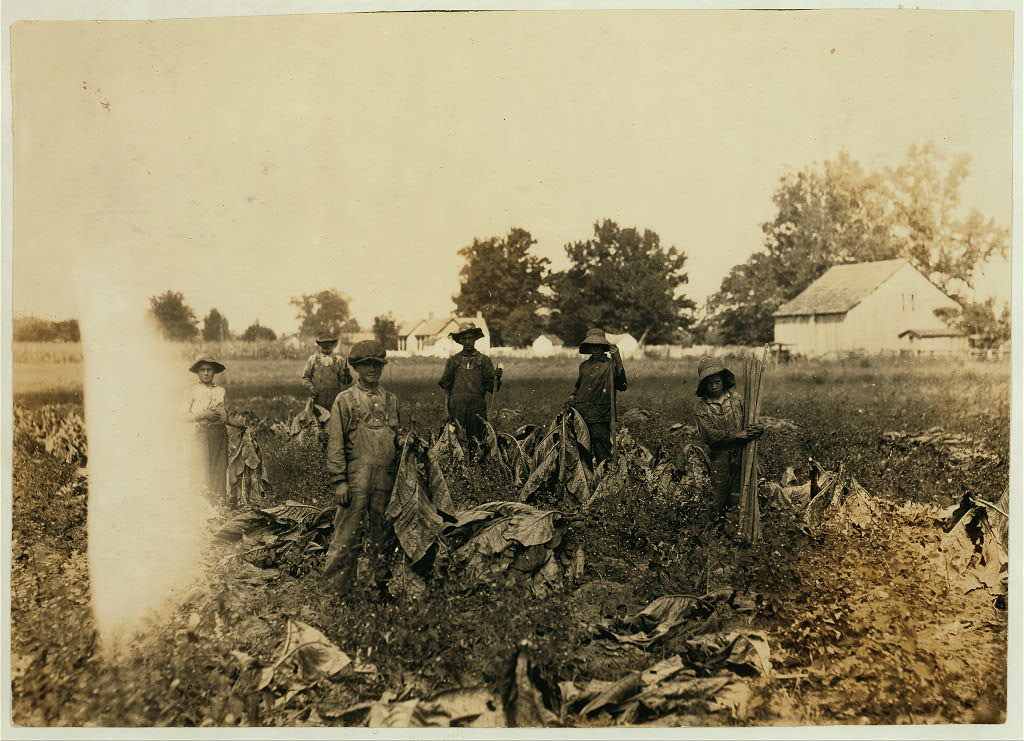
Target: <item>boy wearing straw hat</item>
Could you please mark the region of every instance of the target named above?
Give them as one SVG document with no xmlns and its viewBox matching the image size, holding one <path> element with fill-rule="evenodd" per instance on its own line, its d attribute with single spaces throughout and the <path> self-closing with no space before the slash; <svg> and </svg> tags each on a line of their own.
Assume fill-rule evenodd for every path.
<svg viewBox="0 0 1024 741">
<path fill-rule="evenodd" d="M 317 338 L 318 352 L 310 355 L 306 362 L 302 375 L 302 383 L 308 394 L 315 404 L 326 410 L 330 409 L 338 392 L 352 384 L 352 377 L 344 358 L 333 353 L 339 338 L 329 335 L 322 335 Z"/>
<path fill-rule="evenodd" d="M 327 468 L 337 504 L 332 541 L 325 556 L 324 575 L 333 588 L 345 593 L 350 590 L 354 577 L 365 512 L 368 516 L 371 565 L 374 579 L 382 599 L 386 597 L 386 586 L 389 575 L 387 560 L 394 543 L 393 532 L 384 519 L 396 473 L 397 453 L 396 436 L 399 424 L 398 399 L 380 386 L 380 377 L 386 361 L 386 350 L 379 341 L 370 340 L 356 343 L 351 350 L 348 360 L 357 373 L 358 380 L 334 399 L 328 424 Z"/>
<path fill-rule="evenodd" d="M 735 375 L 718 360 L 706 355 L 699 361 L 697 395 L 699 399 L 695 407 L 696 425 L 701 439 L 710 449 L 712 496 L 710 514 L 715 518 L 723 518 L 728 508 L 739 505 L 741 493 L 741 457 L 743 445 L 748 441 L 758 439 L 763 433 L 763 425 L 743 426 L 745 399 L 735 391 Z"/>
<path fill-rule="evenodd" d="M 591 356 L 580 364 L 576 385 L 568 403 L 580 413 L 587 425 L 590 436 L 594 466 L 611 457 L 611 426 L 612 384 L 615 391 L 625 391 L 628 387 L 619 349 L 608 341 L 602 328 L 591 328 L 579 348 L 579 353 Z"/>
<path fill-rule="evenodd" d="M 194 424 L 196 465 L 200 478 L 200 484 L 205 494 L 219 502 L 224 502 L 226 498 L 228 447 L 227 427 L 228 419 L 225 401 L 225 389 L 215 383 L 215 376 L 225 370 L 225 366 L 208 353 L 199 354 L 188 370 L 197 376 L 197 381 L 189 390 L 184 403 L 183 413 L 185 420 Z"/>
<path fill-rule="evenodd" d="M 465 431 L 471 459 L 480 447 L 486 433 L 485 421 L 487 417 L 486 394 L 500 390 L 503 372 L 501 368 L 495 369 L 490 359 L 475 349 L 475 342 L 485 335 L 473 322 L 462 322 L 457 330 L 448 336 L 463 346 L 463 350 L 448 359 L 438 385 L 446 391 L 449 419 L 457 421 Z"/>
</svg>

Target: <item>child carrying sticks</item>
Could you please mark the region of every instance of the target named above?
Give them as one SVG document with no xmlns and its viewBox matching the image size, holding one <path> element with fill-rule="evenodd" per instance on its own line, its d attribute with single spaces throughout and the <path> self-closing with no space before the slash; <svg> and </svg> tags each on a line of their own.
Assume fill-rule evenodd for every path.
<svg viewBox="0 0 1024 741">
<path fill-rule="evenodd" d="M 697 395 L 700 399 L 695 406 L 696 425 L 702 441 L 710 448 L 712 496 L 710 511 L 711 517 L 723 521 L 728 508 L 739 505 L 741 493 L 741 457 L 744 444 L 761 437 L 765 428 L 761 424 L 743 425 L 745 399 L 734 390 L 736 377 L 719 361 L 707 355 L 699 361 Z"/>
</svg>

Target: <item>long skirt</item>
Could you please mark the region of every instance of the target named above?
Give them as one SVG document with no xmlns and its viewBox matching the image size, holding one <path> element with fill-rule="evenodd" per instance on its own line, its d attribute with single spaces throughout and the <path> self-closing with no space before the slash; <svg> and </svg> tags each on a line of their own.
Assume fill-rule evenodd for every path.
<svg viewBox="0 0 1024 741">
<path fill-rule="evenodd" d="M 195 449 L 197 482 L 203 491 L 216 501 L 222 502 L 226 500 L 227 481 L 228 439 L 226 425 L 217 423 L 211 424 L 198 423 L 195 427 Z"/>
</svg>

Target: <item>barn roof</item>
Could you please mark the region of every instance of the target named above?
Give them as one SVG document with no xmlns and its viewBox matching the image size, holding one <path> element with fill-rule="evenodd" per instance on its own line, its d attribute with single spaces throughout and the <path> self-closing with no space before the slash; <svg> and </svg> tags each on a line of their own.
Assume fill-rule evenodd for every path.
<svg viewBox="0 0 1024 741">
<path fill-rule="evenodd" d="M 883 261 L 838 265 L 833 266 L 797 296 L 777 309 L 772 316 L 796 316 L 818 314 L 840 314 L 848 312 L 907 263 L 903 258 Z"/>
<path fill-rule="evenodd" d="M 916 338 L 924 338 L 963 337 L 967 335 L 962 331 L 950 328 L 943 328 L 941 329 L 908 329 L 900 333 L 898 337 L 910 336 Z"/>
<path fill-rule="evenodd" d="M 535 342 L 540 339 L 543 338 L 547 339 L 552 345 L 563 345 L 564 343 L 562 339 L 552 334 L 548 333 L 542 333 L 533 341 Z"/>
</svg>

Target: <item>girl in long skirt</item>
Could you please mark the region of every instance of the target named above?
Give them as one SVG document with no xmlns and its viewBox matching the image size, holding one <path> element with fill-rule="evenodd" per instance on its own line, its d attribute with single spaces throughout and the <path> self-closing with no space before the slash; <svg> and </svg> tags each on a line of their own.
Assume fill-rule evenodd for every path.
<svg viewBox="0 0 1024 741">
<path fill-rule="evenodd" d="M 185 405 L 185 417 L 187 421 L 194 423 L 196 467 L 199 478 L 199 484 L 207 496 L 218 502 L 226 502 L 228 448 L 227 425 L 227 412 L 225 402 L 225 389 L 215 383 L 215 376 L 225 370 L 225 366 L 208 354 L 201 354 L 188 370 L 197 375 L 197 382 L 190 388 Z"/>
</svg>

